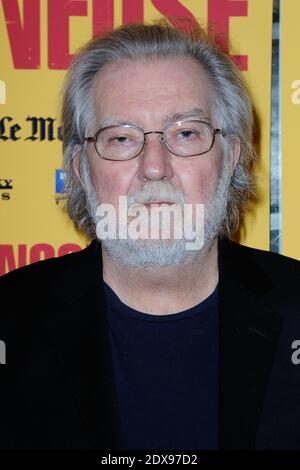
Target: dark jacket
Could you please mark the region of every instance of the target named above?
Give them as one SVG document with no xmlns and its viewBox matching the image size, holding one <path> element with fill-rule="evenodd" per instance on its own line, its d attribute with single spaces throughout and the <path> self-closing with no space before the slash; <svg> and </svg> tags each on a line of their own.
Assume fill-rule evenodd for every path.
<svg viewBox="0 0 300 470">
<path fill-rule="evenodd" d="M 90 246 L 80 252 L 41 262 L 19 269 L 0 278 L 1 311 L 0 316 L 0 339 L 6 344 L 6 365 L 0 365 L 1 382 L 0 391 L 0 448 L 63 449 L 122 449 L 122 440 L 109 341 L 102 273 L 101 244 L 94 240 Z M 300 449 L 300 366 L 292 361 L 292 343 L 300 338 L 300 262 L 282 256 L 241 246 L 225 239 L 219 242 L 220 291 L 220 372 L 219 433 L 221 449 Z"/>
</svg>

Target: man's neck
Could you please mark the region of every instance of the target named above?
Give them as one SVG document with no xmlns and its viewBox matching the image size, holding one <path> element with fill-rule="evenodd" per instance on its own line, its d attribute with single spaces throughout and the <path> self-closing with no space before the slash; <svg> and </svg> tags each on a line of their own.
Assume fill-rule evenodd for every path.
<svg viewBox="0 0 300 470">
<path fill-rule="evenodd" d="M 114 291 L 123 303 L 136 310 L 149 314 L 166 315 L 186 310 L 200 303 L 208 297 L 214 290 L 218 282 L 218 244 L 216 240 L 212 247 L 206 252 L 200 253 L 191 263 L 173 266 L 138 268 L 121 265 L 113 260 L 106 251 L 102 247 L 103 267 L 103 279 Z"/>
</svg>

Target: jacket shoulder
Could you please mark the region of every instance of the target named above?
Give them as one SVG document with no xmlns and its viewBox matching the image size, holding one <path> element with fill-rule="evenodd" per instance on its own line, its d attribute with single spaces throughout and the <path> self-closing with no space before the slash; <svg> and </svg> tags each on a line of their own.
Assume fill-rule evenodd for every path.
<svg viewBox="0 0 300 470">
<path fill-rule="evenodd" d="M 230 243 L 232 247 L 236 252 L 247 256 L 251 256 L 254 260 L 262 266 L 264 266 L 267 268 L 272 268 L 276 271 L 277 269 L 282 270 L 288 269 L 289 270 L 293 270 L 299 274 L 300 270 L 300 261 L 296 259 L 278 253 L 272 252 L 265 250 L 254 248 L 236 243 L 232 241 Z"/>
<path fill-rule="evenodd" d="M 36 313 L 41 314 L 46 306 L 66 291 L 74 295 L 79 291 L 80 285 L 89 282 L 90 272 L 95 271 L 91 268 L 95 265 L 95 242 L 93 242 L 86 248 L 77 252 L 64 255 L 60 257 L 40 261 L 24 267 L 15 270 L 0 277 L 0 292 L 1 304 L 0 325 L 2 328 L 6 325 L 14 322 L 21 318 L 25 318 L 28 320 Z"/>
<path fill-rule="evenodd" d="M 252 273 L 259 272 L 275 286 L 279 288 L 283 291 L 295 289 L 298 296 L 298 292 L 300 280 L 300 261 L 297 260 L 284 255 L 260 249 L 248 247 L 229 240 L 226 250 L 233 259 L 237 260 L 237 265 L 240 270 L 252 272 Z"/>
<path fill-rule="evenodd" d="M 14 270 L 0 277 L 0 291 L 8 289 L 13 289 L 17 288 L 21 289 L 33 287 L 36 289 L 40 284 L 44 286 L 55 281 L 60 273 L 72 265 L 80 265 L 84 258 L 85 258 L 90 247 L 87 247 L 80 251 L 68 254 L 58 257 L 39 261 L 34 263 Z"/>
</svg>

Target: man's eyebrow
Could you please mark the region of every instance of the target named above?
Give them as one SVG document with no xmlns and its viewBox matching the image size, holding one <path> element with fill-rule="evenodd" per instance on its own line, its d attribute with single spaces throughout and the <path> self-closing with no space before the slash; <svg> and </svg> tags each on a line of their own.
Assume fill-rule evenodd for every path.
<svg viewBox="0 0 300 470">
<path fill-rule="evenodd" d="M 135 123 L 131 122 L 128 120 L 120 119 L 112 117 L 108 118 L 107 118 L 98 122 L 98 127 L 101 128 L 112 125 L 120 125 L 127 124 L 136 125 Z"/>
<path fill-rule="evenodd" d="M 174 122 L 189 118 L 195 118 L 209 120 L 209 118 L 206 111 L 201 108 L 196 107 L 192 109 L 184 112 L 176 112 L 169 115 L 163 120 L 164 126 L 168 125 Z M 138 125 L 137 123 L 122 119 L 115 118 L 112 116 L 100 121 L 98 124 L 99 128 L 101 128 L 112 125 L 122 125 L 127 124 L 134 125 Z"/>
<path fill-rule="evenodd" d="M 183 112 L 179 112 L 173 113 L 165 118 L 164 123 L 164 125 L 167 125 L 177 121 L 180 121 L 189 118 L 199 118 L 207 120 L 209 120 L 209 118 L 206 111 L 201 108 L 196 107 L 191 110 L 190 110 Z"/>
</svg>

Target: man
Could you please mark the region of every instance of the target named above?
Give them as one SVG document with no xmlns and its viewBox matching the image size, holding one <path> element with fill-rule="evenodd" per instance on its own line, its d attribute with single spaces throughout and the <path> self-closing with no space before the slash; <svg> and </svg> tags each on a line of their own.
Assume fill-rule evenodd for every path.
<svg viewBox="0 0 300 470">
<path fill-rule="evenodd" d="M 162 23 L 152 25 L 128 25 L 91 41 L 77 54 L 68 74 L 63 99 L 63 132 L 67 206 L 71 219 L 94 241 L 82 252 L 35 264 L 4 276 L 1 280 L 1 338 L 6 344 L 7 358 L 1 401 L 5 409 L 2 420 L 1 445 L 6 448 L 89 449 L 162 449 L 177 450 L 228 449 L 300 449 L 300 367 L 295 359 L 295 341 L 300 340 L 299 295 L 299 262 L 285 257 L 241 246 L 229 241 L 229 236 L 239 227 L 246 202 L 255 193 L 251 173 L 255 157 L 252 141 L 252 107 L 244 85 L 233 63 L 202 31 L 182 32 Z M 157 236 L 157 229 L 163 229 L 174 208 L 169 237 Z M 193 233 L 200 236 L 197 245 L 190 247 Z M 148 224 L 152 219 L 156 230 L 150 233 Z M 176 232 L 183 220 L 183 230 Z M 193 218 L 184 217 L 189 210 Z"/>
</svg>

